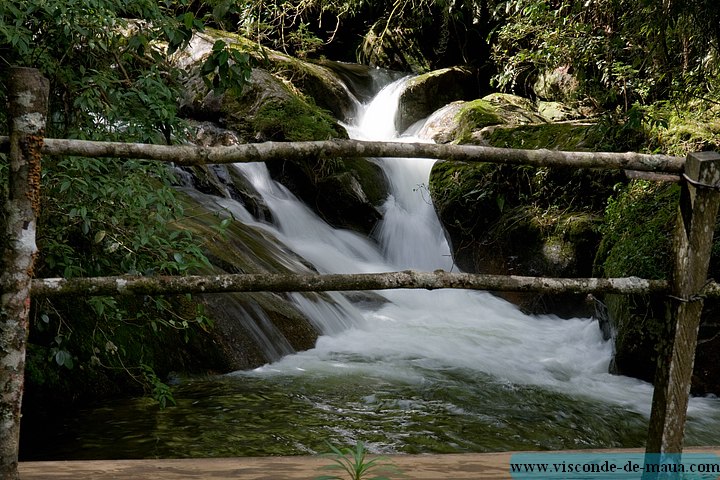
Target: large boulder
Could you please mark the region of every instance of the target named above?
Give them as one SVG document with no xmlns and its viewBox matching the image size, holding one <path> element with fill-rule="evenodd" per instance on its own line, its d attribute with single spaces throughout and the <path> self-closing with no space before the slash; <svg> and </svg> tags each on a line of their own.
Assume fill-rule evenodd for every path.
<svg viewBox="0 0 720 480">
<path fill-rule="evenodd" d="M 587 172 L 565 171 L 554 175 L 540 169 L 479 163 L 471 164 L 437 162 L 431 171 L 430 190 L 436 210 L 448 236 L 455 262 L 462 271 L 478 273 L 560 277 L 590 277 L 595 250 L 600 240 L 601 215 L 584 205 L 574 205 L 571 198 L 551 197 L 572 182 L 579 191 Z M 533 294 L 500 294 L 530 313 L 552 313 L 567 317 L 590 312 L 583 296 L 574 295 L 552 296 Z"/>
<path fill-rule="evenodd" d="M 453 67 L 434 71 L 415 77 L 408 82 L 400 97 L 398 110 L 395 119 L 395 124 L 398 131 L 403 132 L 411 125 L 427 117 L 440 108 L 456 100 L 467 100 L 476 98 L 479 90 L 475 71 L 461 67 Z"/>
<path fill-rule="evenodd" d="M 210 55 L 214 42 L 221 39 L 232 48 L 241 50 L 251 56 L 254 65 L 272 74 L 275 78 L 288 85 L 297 92 L 311 98 L 316 105 L 331 112 L 337 119 L 348 120 L 355 115 L 357 101 L 342 81 L 333 71 L 321 62 L 312 62 L 304 61 L 274 50 L 263 47 L 241 36 L 207 28 L 204 33 L 196 34 L 187 49 L 177 54 L 176 62 L 178 66 L 188 71 L 194 71 Z M 192 95 L 204 91 L 202 83 L 197 76 L 191 76 L 190 104 L 196 103 Z"/>
<path fill-rule="evenodd" d="M 487 145 L 488 141 L 485 137 L 496 134 L 496 129 L 504 129 L 509 132 L 516 131 L 515 126 L 526 125 L 530 128 L 534 125 L 538 125 L 539 131 L 550 133 L 555 128 L 542 126 L 555 117 L 570 118 L 578 117 L 573 110 L 561 104 L 551 105 L 547 102 L 536 105 L 530 100 L 512 94 L 493 93 L 479 99 L 453 102 L 438 110 L 430 117 L 419 134 L 424 137 L 433 139 L 436 143 L 451 143 Z M 548 148 L 559 148 L 559 142 L 553 141 L 552 145 L 544 143 L 544 139 L 537 139 L 533 141 Z M 576 144 L 575 137 L 564 141 L 570 147 L 582 147 Z M 570 130 L 562 126 L 557 128 L 562 134 L 567 134 Z M 517 129 L 521 135 L 527 136 L 527 129 Z"/>
<path fill-rule="evenodd" d="M 271 175 L 286 186 L 297 196 L 318 213 L 327 223 L 337 228 L 345 228 L 366 234 L 370 234 L 382 216 L 379 208 L 387 197 L 388 185 L 383 171 L 378 165 L 363 158 L 339 159 L 323 159 L 316 162 L 296 162 L 280 160 L 267 162 Z"/>
<path fill-rule="evenodd" d="M 600 229 L 605 202 L 612 192 L 612 186 L 623 179 L 622 174 L 572 168 L 542 168 L 482 163 L 465 164 L 461 163 L 437 162 L 431 171 L 430 188 L 434 205 L 451 243 L 454 260 L 461 269 L 469 272 L 539 276 L 590 277 L 594 255 L 601 238 Z M 565 150 L 583 150 L 588 148 L 592 130 L 588 124 L 551 124 L 545 123 L 523 124 L 533 117 L 527 103 L 503 96 L 495 96 L 470 103 L 474 108 L 454 117 L 459 120 L 450 131 L 450 140 L 508 148 L 557 148 Z M 553 313 L 565 316 L 592 312 L 583 295 L 547 296 L 532 294 L 502 294 L 530 313 Z M 508 121 L 516 125 L 498 124 L 497 118 L 502 119 L 503 109 L 509 113 Z M 472 117 L 479 120 L 476 125 L 472 125 Z"/>
</svg>

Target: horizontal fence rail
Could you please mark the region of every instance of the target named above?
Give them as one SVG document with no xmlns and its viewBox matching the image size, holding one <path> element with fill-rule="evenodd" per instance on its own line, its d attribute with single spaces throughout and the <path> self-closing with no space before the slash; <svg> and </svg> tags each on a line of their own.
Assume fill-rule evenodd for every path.
<svg viewBox="0 0 720 480">
<path fill-rule="evenodd" d="M 31 295 L 45 297 L 67 295 L 117 295 L 246 292 L 262 292 L 350 291 L 398 289 L 460 289 L 517 292 L 595 294 L 669 294 L 669 283 L 664 280 L 648 280 L 635 277 L 617 278 L 554 278 L 456 273 L 442 271 L 426 272 L 409 270 L 393 272 L 352 274 L 312 274 L 276 273 L 182 276 L 128 276 L 33 279 Z M 710 294 L 720 297 L 720 288 L 714 288 Z"/>
<path fill-rule="evenodd" d="M 204 147 L 192 145 L 164 145 L 55 139 L 45 138 L 41 153 L 51 155 L 69 155 L 91 157 L 108 157 L 158 160 L 184 166 L 211 164 L 258 162 L 272 160 L 297 160 L 322 158 L 353 157 L 431 158 L 435 159 L 468 162 L 482 162 L 543 167 L 561 167 L 617 169 L 678 174 L 683 172 L 685 159 L 673 156 L 644 154 L 632 152 L 619 153 L 607 152 L 573 152 L 542 149 L 534 150 L 512 149 L 482 146 L 423 143 L 375 142 L 355 140 L 338 140 L 295 142 L 271 142 L 214 147 Z M 8 137 L 0 137 L 0 151 L 7 151 L 9 143 Z"/>
<path fill-rule="evenodd" d="M 532 292 L 553 294 L 572 293 L 663 294 L 668 300 L 668 334 L 661 339 L 646 452 L 651 453 L 682 453 L 684 429 L 699 323 L 705 297 L 720 298 L 720 284 L 706 280 L 720 197 L 720 155 L 714 152 L 690 153 L 687 158 L 636 153 L 584 152 L 508 149 L 484 146 L 342 140 L 303 142 L 271 142 L 220 147 L 173 146 L 44 138 L 49 83 L 34 69 L 11 67 L 9 89 L 10 137 L 0 137 L 0 152 L 9 153 L 8 197 L 5 202 L 6 220 L 3 257 L 5 270 L 0 279 L 0 418 L 0 480 L 17 478 L 20 409 L 23 387 L 24 362 L 29 323 L 30 296 L 87 295 L 122 295 L 245 292 L 333 291 L 454 288 L 493 291 Z M 414 271 L 350 274 L 319 274 L 269 273 L 232 275 L 66 278 L 32 279 L 32 270 L 36 254 L 35 233 L 40 201 L 41 154 L 156 160 L 183 166 L 285 160 L 310 160 L 341 157 L 403 157 L 550 167 L 597 168 L 639 172 L 641 178 L 681 182 L 681 193 L 674 236 L 673 269 L 670 281 L 628 278 L 553 278 Z"/>
</svg>

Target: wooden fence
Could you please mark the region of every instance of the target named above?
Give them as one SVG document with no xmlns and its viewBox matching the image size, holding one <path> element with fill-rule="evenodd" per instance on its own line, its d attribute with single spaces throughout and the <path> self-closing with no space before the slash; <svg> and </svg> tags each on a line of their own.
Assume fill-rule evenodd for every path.
<svg viewBox="0 0 720 480">
<path fill-rule="evenodd" d="M 165 146 L 51 139 L 43 138 L 47 109 L 48 83 L 35 69 L 13 68 L 10 73 L 9 92 L 10 137 L 0 137 L 0 151 L 9 152 L 9 196 L 5 201 L 7 243 L 3 251 L 4 270 L 0 276 L 0 474 L 3 479 L 17 479 L 19 426 L 30 296 L 160 294 L 195 292 L 369 290 L 403 288 L 452 288 L 553 293 L 655 293 L 668 295 L 672 330 L 659 347 L 660 363 L 657 372 L 646 449 L 648 453 L 681 454 L 685 422 L 701 311 L 705 296 L 720 297 L 720 286 L 706 279 L 720 196 L 720 155 L 713 152 L 691 153 L 687 158 L 633 153 L 564 152 L 545 150 L 517 150 L 486 147 L 340 140 L 318 142 L 268 143 L 227 147 Z M 41 161 L 42 154 L 134 158 L 164 161 L 182 165 L 260 161 L 276 158 L 295 159 L 343 156 L 433 158 L 455 161 L 619 169 L 648 172 L 663 180 L 680 181 L 682 188 L 674 237 L 674 268 L 670 281 L 633 278 L 550 278 L 407 271 L 370 274 L 255 274 L 175 277 L 115 277 L 60 279 L 33 279 L 33 264 L 37 252 L 35 233 L 39 206 Z"/>
</svg>

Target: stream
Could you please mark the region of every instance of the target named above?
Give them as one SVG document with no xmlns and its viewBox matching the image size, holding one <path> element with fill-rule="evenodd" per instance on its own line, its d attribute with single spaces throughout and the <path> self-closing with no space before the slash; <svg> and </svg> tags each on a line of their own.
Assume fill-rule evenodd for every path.
<svg viewBox="0 0 720 480">
<path fill-rule="evenodd" d="M 217 377 L 184 379 L 173 386 L 177 405 L 162 410 L 147 398 L 118 401 L 53 420 L 47 427 L 45 442 L 35 448 L 28 459 L 61 459 L 210 457 L 308 454 L 329 451 L 327 442 L 343 447 L 362 440 L 373 453 L 442 453 L 630 447 L 644 446 L 653 386 L 639 380 L 607 373 L 613 345 L 604 339 L 594 318 L 561 319 L 554 316 L 527 316 L 507 302 L 488 293 L 458 290 L 414 291 L 382 291 L 352 302 L 340 293 L 330 294 L 335 303 L 323 303 L 297 293 L 291 296 L 322 334 L 314 349 L 284 356 L 253 371 L 240 371 Z M 330 227 L 282 186 L 271 179 L 264 164 L 235 165 L 263 195 L 276 223 L 260 225 L 321 272 L 331 273 L 376 272 L 411 268 L 424 270 L 453 269 L 450 250 L 432 206 L 426 186 L 433 161 L 421 159 L 378 159 L 390 182 L 391 193 L 382 208 L 384 217 L 371 239 Z M 393 121 L 400 93 L 407 78 L 386 85 L 369 104 L 360 105 L 356 123 L 346 126 L 352 138 L 375 140 L 424 141 L 422 122 L 399 135 Z M 715 398 L 693 398 L 690 403 L 686 445 L 720 445 L 720 401 Z M 223 203 L 247 221 L 254 221 L 240 204 Z"/>
</svg>

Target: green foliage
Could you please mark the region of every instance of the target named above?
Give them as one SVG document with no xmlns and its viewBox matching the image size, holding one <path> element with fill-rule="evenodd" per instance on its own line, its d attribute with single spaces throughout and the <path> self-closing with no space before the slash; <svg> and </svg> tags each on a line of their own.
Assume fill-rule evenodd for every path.
<svg viewBox="0 0 720 480">
<path fill-rule="evenodd" d="M 667 123 L 664 119 L 654 116 L 649 109 L 636 102 L 626 110 L 619 108 L 614 111 L 603 114 L 590 129 L 590 138 L 598 151 L 638 151 L 654 153 L 659 145 L 653 132 L 666 127 Z"/>
<path fill-rule="evenodd" d="M 371 459 L 367 459 L 367 451 L 362 441 L 358 441 L 354 448 L 338 448 L 331 444 L 328 444 L 332 452 L 330 455 L 334 463 L 321 468 L 327 470 L 339 470 L 343 472 L 343 476 L 335 475 L 325 475 L 317 477 L 315 480 L 388 480 L 391 478 L 385 475 L 400 475 L 399 470 L 390 463 L 388 463 L 384 457 L 378 457 Z"/>
<path fill-rule="evenodd" d="M 157 163 L 88 158 L 65 157 L 51 159 L 46 163 L 47 173 L 43 178 L 43 200 L 37 238 L 40 255 L 37 267 L 38 275 L 44 277 L 64 277 L 124 275 L 184 274 L 209 264 L 196 237 L 176 226 L 185 214 L 170 184 L 172 178 L 165 167 Z M 148 335 L 158 342 L 177 337 L 174 331 L 181 331 L 178 341 L 188 342 L 191 329 L 208 329 L 208 320 L 199 312 L 174 313 L 178 310 L 177 302 L 159 297 L 147 297 L 143 299 L 118 299 L 110 297 L 82 297 L 71 302 L 43 300 L 37 304 L 41 322 L 35 322 L 31 341 L 51 345 L 50 355 L 58 365 L 71 369 L 78 362 L 85 367 L 102 367 L 126 372 L 142 383 L 154 378 L 133 373 L 137 361 L 151 365 L 153 361 Z M 164 403 L 155 381 L 148 388 Z"/>
<path fill-rule="evenodd" d="M 669 274 L 671 258 L 670 254 L 672 229 L 674 224 L 679 194 L 679 186 L 675 185 L 653 183 L 641 180 L 632 182 L 625 187 L 618 186 L 619 194 L 608 201 L 604 224 L 601 230 L 603 237 L 595 262 L 597 274 L 601 276 L 614 277 L 635 276 L 651 279 L 667 279 Z"/>
<path fill-rule="evenodd" d="M 225 91 L 229 91 L 236 95 L 240 95 L 242 91 L 242 86 L 246 84 L 250 79 L 251 69 L 247 66 L 249 65 L 250 57 L 248 53 L 239 51 L 235 48 L 229 48 L 227 44 L 222 40 L 217 40 L 214 44 L 211 53 L 201 67 L 201 72 L 204 81 L 208 89 L 212 88 L 216 94 L 220 94 Z"/>
<path fill-rule="evenodd" d="M 602 0 L 587 2 L 559 2 L 548 0 L 506 0 L 494 12 L 501 24 L 493 39 L 493 57 L 500 70 L 495 80 L 500 87 L 522 91 L 528 87 L 537 73 L 559 67 L 569 67 L 581 82 L 585 94 L 592 96 L 603 105 L 622 105 L 626 111 L 636 101 L 648 101 L 675 96 L 684 99 L 701 96 L 717 97 L 718 91 L 720 24 L 720 5 L 706 0 L 695 0 L 687 2 L 639 2 L 631 0 Z"/>
<path fill-rule="evenodd" d="M 52 159 L 45 165 L 48 173 L 44 176 L 43 201 L 38 238 L 42 264 L 41 272 L 46 275 L 67 277 L 132 274 L 183 273 L 206 262 L 195 239 L 189 233 L 171 228 L 184 214 L 182 207 L 176 202 L 167 168 L 157 163 L 74 157 Z"/>
<path fill-rule="evenodd" d="M 141 365 L 142 373 L 146 384 L 150 385 L 152 388 L 151 394 L 158 402 L 160 407 L 164 408 L 169 405 L 175 405 L 176 403 L 170 387 L 159 379 L 152 367 L 144 364 Z"/>
<path fill-rule="evenodd" d="M 171 134 L 181 124 L 176 116 L 179 83 L 186 73 L 172 66 L 168 57 L 188 44 L 194 32 L 204 28 L 203 20 L 188 9 L 188 1 L 156 2 L 149 0 L 95 0 L 47 1 L 12 0 L 0 3 L 0 80 L 0 96 L 5 95 L 7 65 L 36 67 L 51 80 L 51 113 L 47 131 L 49 136 L 154 141 L 162 133 L 161 141 L 170 142 Z M 217 88 L 242 88 L 248 66 L 247 58 L 230 52 L 223 46 L 218 46 L 207 60 L 218 68 L 203 72 Z M 226 56 L 236 62 L 229 66 L 221 60 Z"/>
<path fill-rule="evenodd" d="M 188 0 L 157 2 L 150 0 L 92 0 L 48 1 L 11 0 L 0 3 L 0 98 L 6 95 L 8 65 L 36 67 L 50 80 L 50 111 L 46 133 L 50 137 L 172 143 L 185 128 L 177 112 L 181 82 L 188 73 L 174 67 L 170 56 L 187 45 L 195 31 L 201 31 L 213 12 L 194 12 Z M 199 240 L 177 226 L 184 213 L 175 191 L 171 188 L 172 176 L 165 166 L 132 160 L 48 157 L 43 160 L 42 203 L 37 240 L 40 252 L 35 274 L 46 277 L 121 275 L 183 274 L 207 265 Z M 153 392 L 162 404 L 169 400 L 154 371 L 167 371 L 175 354 L 161 353 L 163 346 L 187 343 L 195 331 L 209 329 L 210 323 L 203 313 L 183 299 L 154 297 L 138 298 L 91 297 L 78 299 L 38 300 L 33 306 L 35 316 L 30 339 L 35 345 L 30 354 L 42 356 L 48 370 L 73 371 L 67 385 L 84 378 L 106 376 L 119 383 L 117 372 Z M 200 72 L 216 91 L 231 89 L 238 93 L 249 76 L 249 56 L 217 42 Z M 29 380 L 61 386 L 60 375 L 40 374 L 37 360 Z M 0 132 L 7 130 L 5 111 L 0 111 Z M 0 162 L 0 178 L 7 179 L 6 162 Z"/>
</svg>

